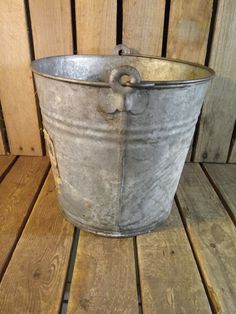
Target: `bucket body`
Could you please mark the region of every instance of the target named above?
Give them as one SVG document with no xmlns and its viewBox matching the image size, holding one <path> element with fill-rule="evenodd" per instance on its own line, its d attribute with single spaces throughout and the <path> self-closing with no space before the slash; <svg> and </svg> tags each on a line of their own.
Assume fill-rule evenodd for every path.
<svg viewBox="0 0 236 314">
<path fill-rule="evenodd" d="M 179 62 L 154 58 L 131 56 L 63 56 L 42 59 L 33 62 L 33 68 L 47 142 L 59 198 L 59 205 L 66 218 L 81 229 L 107 236 L 131 236 L 152 231 L 169 216 L 174 197 L 206 91 L 213 73 L 207 68 Z M 129 79 L 129 82 L 121 83 L 124 76 Z"/>
</svg>

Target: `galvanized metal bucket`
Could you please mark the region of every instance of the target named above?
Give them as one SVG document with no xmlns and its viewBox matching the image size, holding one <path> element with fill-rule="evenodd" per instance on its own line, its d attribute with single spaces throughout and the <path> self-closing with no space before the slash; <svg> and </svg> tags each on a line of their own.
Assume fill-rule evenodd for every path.
<svg viewBox="0 0 236 314">
<path fill-rule="evenodd" d="M 82 55 L 49 57 L 34 61 L 32 65 L 42 114 L 46 138 L 48 142 L 49 152 L 57 186 L 60 206 L 66 218 L 80 228 L 98 234 L 117 237 L 124 236 L 132 236 L 153 230 L 168 217 L 181 173 L 208 85 L 214 74 L 213 70 L 196 64 L 146 56 L 118 55 L 110 56 Z M 127 53 L 128 49 L 121 47 Z"/>
</svg>

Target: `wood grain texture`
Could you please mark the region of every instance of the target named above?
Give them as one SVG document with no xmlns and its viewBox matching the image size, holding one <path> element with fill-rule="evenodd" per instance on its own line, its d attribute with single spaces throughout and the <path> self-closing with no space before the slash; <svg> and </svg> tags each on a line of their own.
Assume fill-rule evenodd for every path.
<svg viewBox="0 0 236 314">
<path fill-rule="evenodd" d="M 133 239 L 115 239 L 102 237 L 83 232 L 81 232 L 79 242 L 73 276 L 68 308 L 68 313 L 99 313 L 103 314 L 108 313 L 128 313 L 133 314 L 138 313 L 138 304 L 136 290 L 136 283 L 135 266 L 133 246 Z"/>
<path fill-rule="evenodd" d="M 0 217 L 1 221 L 0 226 L 0 274 L 2 272 L 22 229 L 31 209 L 40 190 L 40 186 L 44 179 L 49 167 L 49 160 L 45 157 L 20 157 L 13 166 L 11 170 L 0 185 Z"/>
<path fill-rule="evenodd" d="M 71 0 L 29 0 L 30 13 L 33 36 L 34 48 L 35 54 L 35 58 L 48 57 L 46 56 L 73 54 L 72 32 L 71 11 Z"/>
<path fill-rule="evenodd" d="M 15 155 L 42 155 L 41 143 L 38 119 L 35 99 L 35 95 L 30 64 L 31 62 L 24 4 L 24 0 L 13 0 L 11 1 L 0 1 L 0 31 L 1 35 L 0 56 L 0 91 L 1 103 L 7 131 L 10 149 L 11 153 Z"/>
<path fill-rule="evenodd" d="M 4 174 L 13 163 L 15 161 L 16 157 L 17 156 L 0 156 L 0 181 L 1 179 Z"/>
<path fill-rule="evenodd" d="M 208 40 L 209 30 L 212 12 L 213 0 L 192 0 L 188 1 L 182 0 L 171 0 L 170 10 L 169 25 L 167 47 L 167 57 L 180 59 L 193 62 L 204 64 L 205 60 Z M 192 143 L 191 145 L 186 160 L 190 162 L 192 153 Z"/>
<path fill-rule="evenodd" d="M 213 0 L 192 0 L 188 1 L 182 0 L 171 0 L 170 11 L 168 35 L 167 50 L 167 57 L 175 58 L 204 64 L 206 55 L 207 46 L 210 22 L 211 20 Z"/>
<path fill-rule="evenodd" d="M 79 54 L 112 54 L 112 51 L 116 44 L 116 24 L 117 4 L 117 0 L 76 0 L 76 18 L 77 40 L 77 50 Z"/>
<path fill-rule="evenodd" d="M 231 212 L 231 216 L 236 224 L 236 164 L 204 164 L 204 168 L 205 168 L 213 183 L 217 191 L 222 197 L 228 206 L 227 206 Z"/>
<path fill-rule="evenodd" d="M 58 209 L 57 198 L 52 173 L 50 173 L 46 181 L 16 248 L 6 272 L 3 278 L 0 288 L 0 313 L 15 313 L 17 308 L 17 313 L 58 313 L 60 308 L 61 299 L 63 291 L 68 264 L 73 236 L 73 226 L 64 220 Z"/>
<path fill-rule="evenodd" d="M 206 176 L 201 168 L 198 164 L 186 164 L 182 175 L 177 193 L 177 196 L 193 248 L 196 256 L 210 297 L 216 313 L 234 313 L 236 306 L 236 230 L 234 225 Z"/>
<path fill-rule="evenodd" d="M 139 53 L 157 56 L 161 56 L 162 49 L 163 31 L 164 24 L 165 4 L 165 0 L 149 0 L 145 1 L 141 0 L 124 0 L 123 3 L 123 43 L 130 48 L 136 49 Z"/>
<path fill-rule="evenodd" d="M 161 226 L 157 232 L 137 237 L 137 241 L 139 268 L 141 284 L 142 301 L 143 313 L 211 313 L 211 311 L 205 291 L 185 231 L 184 227 L 175 204 L 174 203 L 171 214 L 166 222 Z"/>
<path fill-rule="evenodd" d="M 71 17 L 71 0 L 29 0 L 29 4 L 33 37 L 34 50 L 36 59 L 39 58 L 58 55 L 69 55 L 73 54 L 72 24 Z M 46 150 L 46 155 L 48 155 L 48 148 L 45 140 Z"/>
<path fill-rule="evenodd" d="M 212 46 L 209 65 L 215 70 L 217 75 L 213 82 L 205 100 L 199 126 L 199 133 L 196 148 L 196 153 L 193 161 L 222 162 L 226 162 L 234 126 L 235 122 L 236 110 L 235 102 L 236 96 L 236 40 L 232 40 L 236 37 L 236 1 L 232 0 L 222 0 L 218 2 L 218 6 Z"/>
</svg>

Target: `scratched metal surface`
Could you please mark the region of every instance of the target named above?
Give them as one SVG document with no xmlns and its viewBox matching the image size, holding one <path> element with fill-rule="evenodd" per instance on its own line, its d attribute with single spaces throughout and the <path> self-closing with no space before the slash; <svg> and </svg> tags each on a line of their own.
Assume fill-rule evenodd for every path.
<svg viewBox="0 0 236 314">
<path fill-rule="evenodd" d="M 177 66 L 168 61 L 163 67 L 164 60 L 153 59 L 146 61 L 139 57 L 103 57 L 101 65 L 99 59 L 90 57 L 86 64 L 86 57 L 72 61 L 76 65 L 71 72 L 71 63 L 67 69 L 65 57 L 57 68 L 55 63 L 51 68 L 49 58 L 41 67 L 37 64 L 37 72 L 42 71 L 47 74 L 68 77 L 72 79 L 105 83 L 104 86 L 80 84 L 64 80 L 58 80 L 35 73 L 35 77 L 46 136 L 50 146 L 49 150 L 58 189 L 60 207 L 67 219 L 82 229 L 108 236 L 130 236 L 151 231 L 168 217 L 191 140 L 211 75 L 206 68 L 177 63 L 178 70 L 173 70 Z M 137 87 L 144 76 L 146 81 L 187 80 L 179 84 L 156 84 L 150 88 Z M 120 84 L 119 78 L 126 73 L 136 87 L 124 86 Z"/>
</svg>

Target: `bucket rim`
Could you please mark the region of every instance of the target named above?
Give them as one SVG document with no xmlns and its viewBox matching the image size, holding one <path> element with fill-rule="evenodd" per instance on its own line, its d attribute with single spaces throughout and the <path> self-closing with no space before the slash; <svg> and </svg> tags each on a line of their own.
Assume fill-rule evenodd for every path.
<svg viewBox="0 0 236 314">
<path fill-rule="evenodd" d="M 179 63 L 192 66 L 201 69 L 205 70 L 210 74 L 204 77 L 187 80 L 172 80 L 150 81 L 142 81 L 138 83 L 133 83 L 127 82 L 121 85 L 133 88 L 142 89 L 152 89 L 165 88 L 174 87 L 172 88 L 184 87 L 204 83 L 213 79 L 216 74 L 214 70 L 207 66 L 192 62 L 173 58 L 159 57 L 148 55 L 127 54 L 125 55 L 99 55 L 85 54 L 73 55 L 69 55 L 58 55 L 41 58 L 39 58 L 31 62 L 31 69 L 33 73 L 50 79 L 72 83 L 81 85 L 85 85 L 97 87 L 111 88 L 109 82 L 105 82 L 88 80 L 73 79 L 67 77 L 48 74 L 42 71 L 38 71 L 35 67 L 40 61 L 63 57 L 66 58 L 85 58 L 83 57 L 92 58 L 97 57 L 101 58 L 114 57 L 120 58 L 125 57 L 134 57 L 141 58 L 154 59 L 172 62 Z"/>
</svg>

